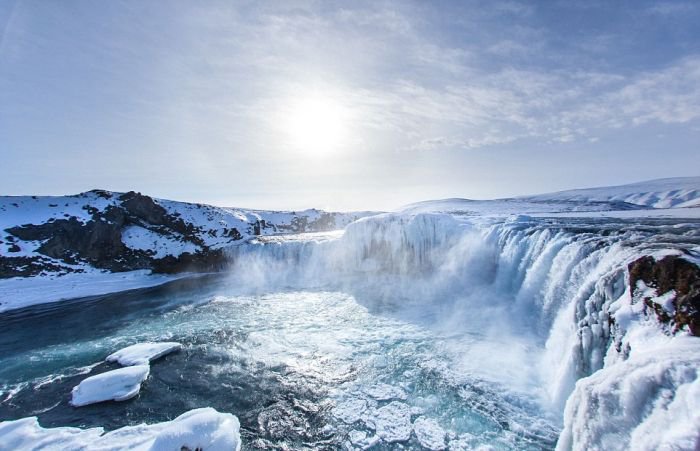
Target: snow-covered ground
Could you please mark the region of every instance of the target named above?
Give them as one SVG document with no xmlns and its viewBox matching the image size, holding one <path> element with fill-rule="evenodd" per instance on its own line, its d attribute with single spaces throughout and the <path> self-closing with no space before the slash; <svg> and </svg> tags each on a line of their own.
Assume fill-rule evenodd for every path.
<svg viewBox="0 0 700 451">
<path fill-rule="evenodd" d="M 655 218 L 696 219 L 700 218 L 700 207 L 688 207 L 684 208 L 665 208 L 637 210 L 622 210 L 600 211 L 572 212 L 536 213 L 530 215 L 536 217 L 588 218 L 618 218 L 623 219 L 627 218 L 631 219 L 638 218 Z"/>
</svg>

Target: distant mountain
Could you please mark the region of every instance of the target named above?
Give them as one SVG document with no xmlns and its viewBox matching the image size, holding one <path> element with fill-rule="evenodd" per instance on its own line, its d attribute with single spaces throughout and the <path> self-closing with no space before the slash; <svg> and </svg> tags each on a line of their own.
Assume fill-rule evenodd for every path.
<svg viewBox="0 0 700 451">
<path fill-rule="evenodd" d="M 593 202 L 622 202 L 652 208 L 672 208 L 695 207 L 700 206 L 700 177 L 680 177 L 653 180 L 618 186 L 578 189 L 538 195 L 519 197 L 518 199 L 533 201 Z"/>
<path fill-rule="evenodd" d="M 336 213 L 312 209 L 298 212 L 282 211 L 262 211 L 227 208 L 157 199 L 134 192 L 118 193 L 101 190 L 95 190 L 72 196 L 0 196 L 0 278 L 37 275 L 43 273 L 83 272 L 96 270 L 123 271 L 147 269 L 162 273 L 171 273 L 187 271 L 214 271 L 226 264 L 225 248 L 253 236 L 286 233 L 316 232 L 339 229 L 369 213 Z"/>
<path fill-rule="evenodd" d="M 679 177 L 662 179 L 617 186 L 570 190 L 545 194 L 489 200 L 477 200 L 457 198 L 423 201 L 404 206 L 400 210 L 406 212 L 420 212 L 439 211 L 472 215 L 536 214 L 551 213 L 609 211 L 700 207 L 700 177 Z"/>
</svg>

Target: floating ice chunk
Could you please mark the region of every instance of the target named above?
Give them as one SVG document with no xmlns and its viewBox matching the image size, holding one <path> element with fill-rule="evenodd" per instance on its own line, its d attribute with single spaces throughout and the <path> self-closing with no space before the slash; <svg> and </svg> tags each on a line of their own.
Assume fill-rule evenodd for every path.
<svg viewBox="0 0 700 451">
<path fill-rule="evenodd" d="M 380 441 L 380 439 L 377 435 L 370 436 L 364 431 L 353 430 L 349 434 L 349 438 L 351 443 L 354 447 L 358 447 L 364 450 L 368 449 L 372 447 Z"/>
<path fill-rule="evenodd" d="M 406 400 L 406 396 L 405 392 L 401 388 L 385 384 L 379 384 L 372 387 L 365 389 L 365 393 L 371 397 L 377 400 L 382 401 L 394 399 Z"/>
<path fill-rule="evenodd" d="M 135 396 L 139 393 L 142 382 L 148 377 L 150 370 L 149 365 L 138 365 L 124 368 L 122 368 L 110 371 L 90 377 L 84 380 L 77 386 L 73 388 L 70 404 L 77 407 L 110 400 L 119 401 L 127 400 Z"/>
<path fill-rule="evenodd" d="M 444 450 L 446 447 L 445 441 L 446 433 L 435 420 L 424 417 L 418 417 L 413 424 L 414 431 L 418 440 L 423 447 L 435 451 Z"/>
<path fill-rule="evenodd" d="M 211 408 L 202 408 L 186 412 L 172 421 L 150 425 L 129 426 L 104 434 L 102 428 L 83 429 L 70 427 L 49 428 L 45 429 L 40 426 L 36 417 L 24 418 L 20 420 L 0 422 L 0 433 L 3 449 L 40 449 L 49 451 L 98 449 L 102 451 L 114 451 L 128 449 L 134 451 L 159 451 L 189 449 L 202 449 L 208 451 L 239 451 L 241 446 L 239 420 L 231 414 L 220 413 Z"/>
<path fill-rule="evenodd" d="M 368 427 L 375 430 L 377 436 L 386 442 L 396 442 L 407 441 L 410 437 L 412 429 L 410 418 L 410 408 L 407 404 L 396 401 L 394 401 L 380 408 L 373 412 L 373 415 L 365 415 L 364 420 Z"/>
<path fill-rule="evenodd" d="M 129 346 L 118 351 L 108 356 L 106 360 L 110 362 L 117 362 L 123 366 L 146 365 L 151 361 L 173 352 L 180 350 L 182 345 L 176 342 L 162 342 L 160 343 L 140 343 Z"/>
<path fill-rule="evenodd" d="M 348 424 L 354 423 L 358 421 L 362 418 L 362 414 L 367 410 L 367 403 L 364 399 L 354 398 L 350 398 L 338 402 L 333 410 L 333 414 L 335 417 Z"/>
</svg>

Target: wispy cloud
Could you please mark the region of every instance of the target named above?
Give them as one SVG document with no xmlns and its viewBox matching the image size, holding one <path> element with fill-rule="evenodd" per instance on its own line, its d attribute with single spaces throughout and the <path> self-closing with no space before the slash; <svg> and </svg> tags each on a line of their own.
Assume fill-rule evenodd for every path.
<svg viewBox="0 0 700 451">
<path fill-rule="evenodd" d="M 77 166 L 90 166 L 85 156 L 97 157 L 93 149 L 102 149 L 110 165 L 121 157 L 125 170 L 144 148 L 152 161 L 164 161 L 181 172 L 193 171 L 190 159 L 196 154 L 196 168 L 209 179 L 226 180 L 232 170 L 252 183 L 272 172 L 295 182 L 304 171 L 287 170 L 295 164 L 295 155 L 286 154 L 282 126 L 296 98 L 320 94 L 329 97 L 346 111 L 345 171 L 364 174 L 370 163 L 401 168 L 408 153 L 420 158 L 442 151 L 453 156 L 435 171 L 448 174 L 454 167 L 495 148 L 515 154 L 533 143 L 557 153 L 565 151 L 573 144 L 602 147 L 609 133 L 624 134 L 621 140 L 631 146 L 633 137 L 647 127 L 682 126 L 695 131 L 700 125 L 700 61 L 697 5 L 692 2 L 641 2 L 633 8 L 613 2 L 459 2 L 439 4 L 385 0 L 336 4 L 321 2 L 175 2 L 169 6 L 125 0 L 100 4 L 80 1 L 70 8 L 55 3 L 11 2 L 0 4 L 0 22 L 6 18 L 0 50 L 0 131 L 19 162 L 24 154 L 42 155 L 47 145 Z M 393 181 L 405 179 L 393 168 Z"/>
</svg>

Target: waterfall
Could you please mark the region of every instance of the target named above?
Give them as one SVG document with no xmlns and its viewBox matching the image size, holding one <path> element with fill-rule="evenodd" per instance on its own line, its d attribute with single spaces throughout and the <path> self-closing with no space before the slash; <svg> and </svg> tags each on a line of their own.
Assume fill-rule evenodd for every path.
<svg viewBox="0 0 700 451">
<path fill-rule="evenodd" d="M 561 412 L 574 391 L 577 382 L 629 357 L 638 343 L 627 335 L 630 324 L 614 317 L 633 307 L 629 285 L 628 264 L 642 256 L 697 252 L 697 229 L 679 224 L 638 224 L 607 221 L 538 219 L 519 217 L 508 220 L 493 220 L 424 213 L 420 214 L 388 214 L 362 219 L 349 225 L 342 236 L 332 239 L 248 244 L 231 250 L 234 271 L 246 273 L 246 282 L 308 287 L 315 285 L 354 290 L 361 285 L 379 303 L 426 305 L 454 298 L 454 308 L 468 308 L 477 313 L 481 307 L 499 307 L 501 313 L 525 328 L 540 341 L 543 350 L 539 365 L 539 376 L 546 389 L 546 401 L 553 410 Z M 637 309 L 632 324 L 650 323 L 644 313 Z M 663 336 L 656 326 L 647 324 L 646 332 Z M 570 448 L 572 424 L 566 424 L 566 442 Z M 567 413 L 566 421 L 575 421 L 575 413 Z M 575 399 L 581 400 L 582 394 L 576 391 Z"/>
</svg>

